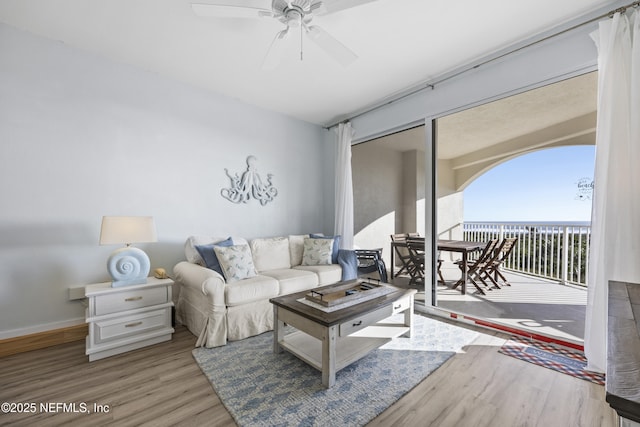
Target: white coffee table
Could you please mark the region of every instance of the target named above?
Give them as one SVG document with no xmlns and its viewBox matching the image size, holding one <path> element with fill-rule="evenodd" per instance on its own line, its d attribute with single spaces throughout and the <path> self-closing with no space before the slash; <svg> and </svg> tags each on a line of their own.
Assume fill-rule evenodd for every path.
<svg viewBox="0 0 640 427">
<path fill-rule="evenodd" d="M 304 298 L 308 291 L 301 292 L 270 299 L 274 307 L 274 353 L 279 353 L 284 349 L 322 372 L 322 384 L 329 389 L 335 384 L 336 372 L 356 361 L 400 335 L 410 336 L 413 322 L 413 303 L 416 289 L 402 289 L 393 287 L 392 291 L 384 296 L 354 304 L 348 307 L 332 311 L 327 311 L 305 302 Z M 403 322 L 393 322 L 387 318 L 399 313 L 404 313 Z M 285 324 L 294 327 L 297 331 L 285 335 Z"/>
</svg>

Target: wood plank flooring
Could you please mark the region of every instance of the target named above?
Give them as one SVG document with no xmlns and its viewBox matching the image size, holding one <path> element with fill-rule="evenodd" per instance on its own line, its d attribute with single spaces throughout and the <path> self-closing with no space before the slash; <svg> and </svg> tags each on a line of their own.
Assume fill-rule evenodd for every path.
<svg viewBox="0 0 640 427">
<path fill-rule="evenodd" d="M 38 409 L 33 413 L 0 413 L 0 425 L 37 426 L 75 425 L 160 426 L 176 425 L 189 426 L 236 426 L 190 354 L 197 338 L 179 325 L 171 341 L 90 363 L 84 353 L 84 342 L 76 342 L 0 358 L 0 402 L 35 403 Z M 455 355 L 406 395 L 371 422 L 369 426 L 532 426 L 548 427 L 564 426 L 616 426 L 615 414 L 604 400 L 604 387 L 506 356 L 496 352 L 506 339 L 504 335 L 482 331 L 483 335 L 461 353 Z M 93 412 L 95 403 L 109 408 L 109 413 L 69 413 L 52 406 L 53 412 L 42 412 L 40 404 L 75 403 L 78 411 L 85 402 L 89 411 Z"/>
</svg>

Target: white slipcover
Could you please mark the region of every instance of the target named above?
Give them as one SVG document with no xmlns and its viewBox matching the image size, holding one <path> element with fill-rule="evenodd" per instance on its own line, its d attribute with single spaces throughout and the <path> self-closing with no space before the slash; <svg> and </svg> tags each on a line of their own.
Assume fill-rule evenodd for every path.
<svg viewBox="0 0 640 427">
<path fill-rule="evenodd" d="M 254 263 L 259 275 L 227 284 L 222 275 L 199 264 L 203 262 L 194 245 L 210 244 L 228 238 L 190 236 L 185 243 L 185 254 L 187 261 L 179 262 L 174 268 L 175 282 L 181 286 L 176 311 L 176 319 L 198 337 L 196 346 L 213 347 L 226 345 L 227 341 L 238 340 L 259 334 L 273 329 L 273 308 L 269 299 L 279 295 L 283 295 L 341 281 L 342 270 L 338 264 L 315 266 L 299 266 L 302 256 L 301 250 L 303 235 L 287 237 L 255 239 L 249 243 Z M 245 239 L 238 237 L 232 237 L 234 244 L 248 244 Z"/>
</svg>

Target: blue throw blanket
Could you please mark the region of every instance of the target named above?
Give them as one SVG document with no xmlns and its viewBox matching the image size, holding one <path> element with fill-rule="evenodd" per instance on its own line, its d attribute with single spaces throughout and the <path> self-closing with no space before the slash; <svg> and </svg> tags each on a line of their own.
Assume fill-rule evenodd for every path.
<svg viewBox="0 0 640 427">
<path fill-rule="evenodd" d="M 351 250 L 339 249 L 337 260 L 340 265 L 342 269 L 342 281 L 351 280 L 355 280 L 358 276 L 358 260 L 355 251 Z"/>
</svg>

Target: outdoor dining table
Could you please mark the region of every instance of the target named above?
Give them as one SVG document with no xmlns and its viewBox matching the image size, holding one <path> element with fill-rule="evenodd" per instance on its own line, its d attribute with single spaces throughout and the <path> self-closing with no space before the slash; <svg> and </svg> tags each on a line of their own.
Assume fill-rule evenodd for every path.
<svg viewBox="0 0 640 427">
<path fill-rule="evenodd" d="M 438 240 L 437 247 L 439 251 L 454 252 L 460 253 L 462 256 L 461 264 L 462 270 L 461 278 L 454 284 L 452 288 L 455 289 L 459 286 L 461 286 L 461 294 L 466 294 L 467 277 L 468 269 L 468 254 L 484 249 L 488 242 L 463 241 L 455 240 Z"/>
<path fill-rule="evenodd" d="M 460 253 L 462 257 L 461 263 L 462 271 L 461 277 L 453 286 L 454 289 L 461 285 L 461 293 L 466 294 L 467 277 L 468 269 L 468 256 L 472 253 L 484 249 L 488 242 L 463 241 L 461 240 L 443 240 L 439 239 L 437 242 L 437 248 L 439 251 L 454 252 Z M 403 246 L 406 247 L 406 242 L 400 241 L 391 241 L 391 276 L 393 279 L 394 253 L 394 248 Z"/>
</svg>

